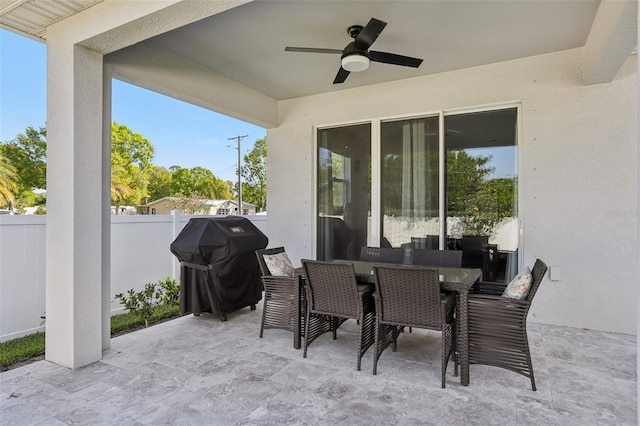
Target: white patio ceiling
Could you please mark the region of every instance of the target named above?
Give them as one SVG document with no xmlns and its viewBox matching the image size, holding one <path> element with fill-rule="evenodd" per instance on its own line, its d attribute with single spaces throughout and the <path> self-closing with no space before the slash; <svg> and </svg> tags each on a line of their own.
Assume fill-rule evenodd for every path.
<svg viewBox="0 0 640 426">
<path fill-rule="evenodd" d="M 172 52 L 176 58 L 200 65 L 274 99 L 280 100 L 466 68 L 585 46 L 598 21 L 597 17 L 600 0 L 552 1 L 254 1 L 155 37 L 140 44 L 136 48 L 159 48 Z M 423 64 L 417 69 L 374 63 L 364 72 L 351 74 L 344 84 L 333 86 L 332 81 L 339 67 L 340 55 L 284 52 L 285 46 L 319 47 L 341 49 L 351 40 L 345 30 L 352 24 L 365 25 L 372 16 L 389 23 L 371 49 L 424 58 Z M 0 22 L 4 28 L 33 37 L 45 40 L 48 25 L 99 4 L 101 0 L 0 0 Z M 623 43 L 615 39 L 615 48 L 603 46 L 604 52 L 594 52 L 602 63 L 611 63 L 610 55 L 626 58 L 635 47 L 637 34 L 634 23 L 632 32 L 628 26 L 621 29 L 619 24 L 608 24 L 613 35 L 603 38 L 622 37 Z M 617 71 L 604 71 L 611 81 Z"/>
</svg>

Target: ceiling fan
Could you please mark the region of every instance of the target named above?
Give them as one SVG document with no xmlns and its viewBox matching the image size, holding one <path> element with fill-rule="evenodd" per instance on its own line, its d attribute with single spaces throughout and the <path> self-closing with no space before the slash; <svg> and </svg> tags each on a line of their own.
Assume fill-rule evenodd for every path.
<svg viewBox="0 0 640 426">
<path fill-rule="evenodd" d="M 341 54 L 341 66 L 332 84 L 343 83 L 351 72 L 358 72 L 366 70 L 369 66 L 370 61 L 417 68 L 422 63 L 422 59 L 405 56 L 392 53 L 368 50 L 378 37 L 387 24 L 386 22 L 373 18 L 372 17 L 368 24 L 364 27 L 360 25 L 353 25 L 347 28 L 347 32 L 355 40 L 347 45 L 343 50 L 322 48 L 286 47 L 285 51 L 295 52 L 318 53 Z"/>
</svg>

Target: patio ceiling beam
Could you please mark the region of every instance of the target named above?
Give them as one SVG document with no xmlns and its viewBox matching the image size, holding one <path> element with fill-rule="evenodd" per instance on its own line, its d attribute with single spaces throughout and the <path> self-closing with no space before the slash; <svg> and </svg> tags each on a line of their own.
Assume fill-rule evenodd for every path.
<svg viewBox="0 0 640 426">
<path fill-rule="evenodd" d="M 144 42 L 105 56 L 105 62 L 110 68 L 114 78 L 214 111 L 266 128 L 276 127 L 278 123 L 277 101 L 222 75 L 207 69 L 167 50 L 159 47 L 150 42 Z"/>
<path fill-rule="evenodd" d="M 608 83 L 612 81 L 629 56 L 637 47 L 637 20 L 638 4 L 637 0 L 603 0 L 600 5 L 584 48 L 584 58 L 583 81 L 585 85 Z"/>
</svg>

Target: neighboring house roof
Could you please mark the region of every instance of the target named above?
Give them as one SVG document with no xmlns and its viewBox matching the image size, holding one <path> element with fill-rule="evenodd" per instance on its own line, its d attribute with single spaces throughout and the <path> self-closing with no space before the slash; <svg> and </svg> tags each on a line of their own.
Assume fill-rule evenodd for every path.
<svg viewBox="0 0 640 426">
<path fill-rule="evenodd" d="M 235 200 L 204 200 L 205 203 L 212 206 L 219 206 L 225 204 L 231 204 L 236 205 L 239 203 Z M 257 206 L 254 204 L 250 203 L 243 200 L 243 203 L 242 201 L 243 206 Z"/>
</svg>

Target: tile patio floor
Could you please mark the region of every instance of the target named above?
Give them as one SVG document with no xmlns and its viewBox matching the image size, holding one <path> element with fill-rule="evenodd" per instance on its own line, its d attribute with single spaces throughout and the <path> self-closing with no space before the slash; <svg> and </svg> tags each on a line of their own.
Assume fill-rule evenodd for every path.
<svg viewBox="0 0 640 426">
<path fill-rule="evenodd" d="M 42 360 L 38 362 L 0 374 L 0 424 L 7 425 L 281 425 L 287 424 L 334 425 L 491 425 L 637 425 L 636 337 L 632 336 L 545 325 L 531 324 L 529 336 L 538 391 L 532 392 L 528 379 L 507 370 L 471 365 L 471 386 L 462 387 L 450 364 L 447 374 L 447 389 L 441 389 L 439 375 L 439 333 L 418 330 L 401 335 L 396 354 L 389 349 L 381 357 L 377 376 L 371 375 L 372 357 L 370 349 L 363 360 L 363 371 L 356 371 L 355 324 L 349 321 L 340 328 L 336 342 L 326 333 L 310 346 L 307 360 L 302 358 L 302 350 L 293 350 L 291 333 L 279 330 L 266 330 L 262 340 L 258 336 L 261 311 L 259 306 L 256 312 L 245 309 L 229 315 L 227 323 L 208 315 L 187 316 L 113 339 L 111 349 L 105 351 L 102 361 L 73 371 Z"/>
</svg>

